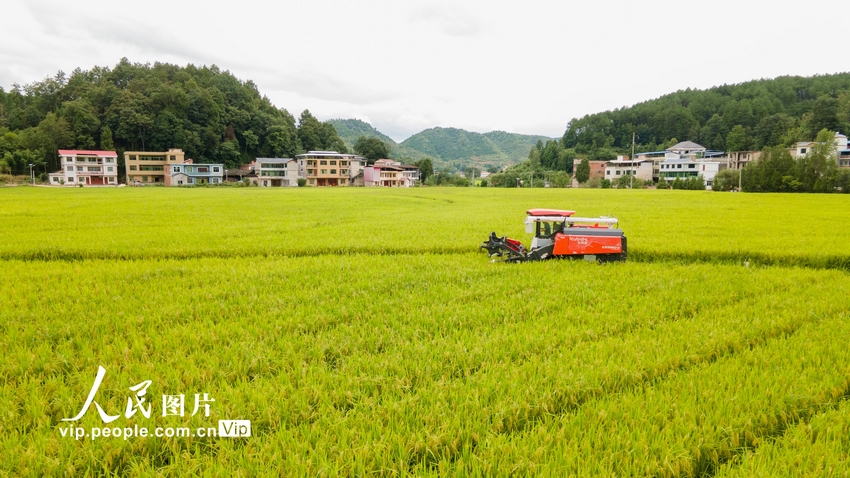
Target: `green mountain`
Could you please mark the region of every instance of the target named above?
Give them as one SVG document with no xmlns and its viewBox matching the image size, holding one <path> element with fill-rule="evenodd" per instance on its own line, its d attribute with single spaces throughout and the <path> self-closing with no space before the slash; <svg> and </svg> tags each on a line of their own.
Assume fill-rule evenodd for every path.
<svg viewBox="0 0 850 478">
<path fill-rule="evenodd" d="M 433 158 L 462 167 L 471 164 L 482 166 L 489 165 L 500 167 L 514 164 L 526 159 L 532 146 L 536 145 L 539 140 L 545 143 L 553 138 L 535 135 L 526 135 L 495 131 L 482 134 L 455 128 L 442 128 L 438 127 L 426 130 L 416 134 L 402 142 L 401 146 L 416 150 Z"/>
<path fill-rule="evenodd" d="M 333 119 L 326 122 L 334 126 L 339 137 L 343 140 L 350 151 L 353 151 L 354 145 L 359 137 L 363 136 L 377 138 L 389 145 L 393 158 L 402 159 L 418 160 L 429 156 L 419 151 L 400 145 L 390 138 L 376 129 L 368 123 L 357 119 Z"/>
<path fill-rule="evenodd" d="M 375 137 L 388 144 L 394 158 L 416 160 L 427 157 L 432 158 L 436 167 L 453 166 L 459 169 L 469 165 L 502 167 L 517 163 L 526 159 L 532 146 L 536 145 L 539 140 L 545 143 L 553 138 L 534 135 L 525 135 L 496 131 L 482 134 L 455 128 L 432 128 L 416 134 L 399 144 L 367 123 L 356 119 L 334 119 L 328 121 L 351 150 L 360 136 Z"/>
</svg>

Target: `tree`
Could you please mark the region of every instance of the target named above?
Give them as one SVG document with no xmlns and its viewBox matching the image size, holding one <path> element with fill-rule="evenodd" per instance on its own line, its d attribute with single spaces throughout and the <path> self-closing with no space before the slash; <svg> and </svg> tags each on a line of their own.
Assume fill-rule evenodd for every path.
<svg viewBox="0 0 850 478">
<path fill-rule="evenodd" d="M 428 177 L 432 176 L 434 172 L 432 160 L 429 158 L 425 158 L 414 163 L 419 168 L 420 176 L 420 180 L 423 184 L 427 179 Z"/>
<path fill-rule="evenodd" d="M 355 152 L 369 160 L 369 164 L 373 164 L 378 159 L 388 158 L 390 153 L 387 145 L 378 138 L 372 137 L 360 136 L 357 140 L 354 146 Z"/>
<path fill-rule="evenodd" d="M 250 150 L 254 152 L 259 144 L 259 136 L 255 134 L 252 130 L 245 130 L 242 134 L 245 145 L 244 148 L 244 152 L 246 153 Z"/>
<path fill-rule="evenodd" d="M 109 151 L 114 149 L 114 144 L 112 132 L 111 128 L 107 125 L 102 128 L 100 138 L 100 145 L 101 149 Z"/>
<path fill-rule="evenodd" d="M 713 181 L 712 188 L 713 191 L 730 191 L 738 187 L 739 179 L 739 171 L 732 169 L 724 169 L 716 174 Z"/>
<path fill-rule="evenodd" d="M 578 166 L 576 170 L 575 177 L 579 184 L 583 184 L 589 180 L 590 176 L 590 165 L 588 159 L 582 159 Z"/>
<path fill-rule="evenodd" d="M 809 124 L 809 130 L 812 136 L 823 129 L 834 131 L 838 128 L 839 124 L 838 116 L 839 102 L 837 99 L 824 95 L 820 95 L 814 103 L 812 111 L 812 115 Z"/>
<path fill-rule="evenodd" d="M 747 133 L 742 125 L 738 124 L 731 129 L 726 138 L 726 151 L 746 151 L 748 143 L 749 143 Z"/>
<path fill-rule="evenodd" d="M 302 113 L 299 119 L 298 130 L 298 138 L 305 151 L 310 151 L 323 150 L 324 146 L 322 140 L 322 125 L 306 108 Z"/>
</svg>

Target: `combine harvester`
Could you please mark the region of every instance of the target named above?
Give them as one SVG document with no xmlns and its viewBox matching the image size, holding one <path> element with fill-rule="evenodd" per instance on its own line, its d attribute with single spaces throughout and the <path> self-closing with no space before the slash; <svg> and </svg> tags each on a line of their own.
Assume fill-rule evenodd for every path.
<svg viewBox="0 0 850 478">
<path fill-rule="evenodd" d="M 618 219 L 605 217 L 593 218 L 572 217 L 575 211 L 546 209 L 529 209 L 525 220 L 526 232 L 535 234 L 530 249 L 526 249 L 521 242 L 507 237 L 498 237 L 495 232 L 491 233 L 488 240 L 481 244 L 480 248 L 486 249 L 490 257 L 495 257 L 507 262 L 519 262 L 545 260 L 553 258 L 568 258 L 602 262 L 625 261 L 627 256 L 627 240 L 622 230 L 617 228 Z"/>
</svg>

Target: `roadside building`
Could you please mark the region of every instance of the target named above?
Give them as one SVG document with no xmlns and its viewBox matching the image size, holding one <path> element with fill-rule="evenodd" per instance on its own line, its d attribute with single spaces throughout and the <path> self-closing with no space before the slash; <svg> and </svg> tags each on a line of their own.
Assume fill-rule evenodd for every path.
<svg viewBox="0 0 850 478">
<path fill-rule="evenodd" d="M 254 165 L 257 176 L 257 184 L 262 187 L 297 187 L 298 171 L 298 162 L 293 158 L 257 158 Z"/>
<path fill-rule="evenodd" d="M 185 153 L 180 149 L 170 149 L 164 152 L 150 152 L 130 151 L 124 152 L 126 179 L 127 185 L 161 184 L 168 186 L 173 186 L 203 184 L 218 184 L 222 182 L 224 174 L 223 164 L 195 164 L 192 159 L 185 159 Z"/>
<path fill-rule="evenodd" d="M 220 184 L 223 182 L 224 170 L 223 164 L 195 164 L 192 159 L 188 159 L 181 164 L 173 163 L 169 165 L 171 174 L 166 185 L 173 186 L 209 184 Z"/>
<path fill-rule="evenodd" d="M 352 184 L 352 179 L 358 175 L 366 164 L 366 158 L 351 154 L 345 154 L 334 151 L 310 151 L 310 152 L 296 156 L 298 177 L 305 178 L 307 186 L 348 186 Z"/>
<path fill-rule="evenodd" d="M 411 165 L 404 165 L 399 162 L 389 159 L 379 159 L 373 165 L 365 167 L 364 172 L 364 185 L 368 187 L 371 186 L 394 187 L 412 187 L 419 178 L 419 168 Z"/>
<path fill-rule="evenodd" d="M 671 182 L 678 178 L 685 179 L 696 177 L 701 177 L 705 184 L 707 189 L 711 189 L 714 178 L 721 168 L 722 161 L 701 160 L 697 160 L 690 158 L 669 159 L 661 163 L 661 180 Z"/>
<path fill-rule="evenodd" d="M 761 155 L 761 151 L 736 151 L 736 152 L 728 152 L 724 158 L 728 169 L 734 169 L 738 170 L 743 169 L 746 165 L 759 160 Z"/>
<path fill-rule="evenodd" d="M 607 161 L 595 160 L 589 161 L 590 171 L 589 179 L 598 178 L 604 178 L 607 165 Z M 583 160 L 584 159 L 576 158 L 573 161 L 573 172 L 575 172 Z M 640 159 L 646 159 L 645 157 Z"/>
<path fill-rule="evenodd" d="M 49 174 L 49 181 L 51 185 L 76 186 L 80 184 L 85 185 L 118 185 L 118 160 L 116 151 L 88 150 L 58 150 L 62 170 Z"/>
<path fill-rule="evenodd" d="M 619 156 L 617 160 L 607 161 L 605 172 L 605 178 L 613 181 L 622 177 L 627 177 L 631 175 L 636 178 L 648 181 L 652 181 L 653 161 L 648 159 L 636 159 L 632 160 L 628 159 L 624 156 Z"/>
<path fill-rule="evenodd" d="M 232 183 L 239 182 L 248 182 L 257 183 L 257 176 L 253 168 L 245 169 L 241 168 L 235 169 L 225 169 L 224 182 Z"/>
</svg>

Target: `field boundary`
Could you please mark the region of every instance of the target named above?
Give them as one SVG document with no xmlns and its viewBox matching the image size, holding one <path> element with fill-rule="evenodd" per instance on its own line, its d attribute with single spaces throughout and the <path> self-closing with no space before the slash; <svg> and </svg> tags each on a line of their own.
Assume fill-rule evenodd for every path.
<svg viewBox="0 0 850 478">
<path fill-rule="evenodd" d="M 213 259 L 278 258 L 297 258 L 321 256 L 360 256 L 437 255 L 435 256 L 481 254 L 482 260 L 487 260 L 486 256 L 478 250 L 463 246 L 444 246 L 437 248 L 406 247 L 373 249 L 365 248 L 323 248 L 298 250 L 258 252 L 254 251 L 163 251 L 134 253 L 45 249 L 22 252 L 0 252 L 0 261 L 49 262 L 122 261 Z M 813 256 L 798 254 L 784 254 L 780 255 L 755 252 L 736 252 L 704 251 L 682 252 L 648 251 L 638 249 L 629 252 L 628 262 L 647 263 L 663 263 L 737 265 L 745 267 L 766 267 L 803 268 L 819 270 L 840 270 L 850 273 L 850 255 L 835 255 Z"/>
</svg>

